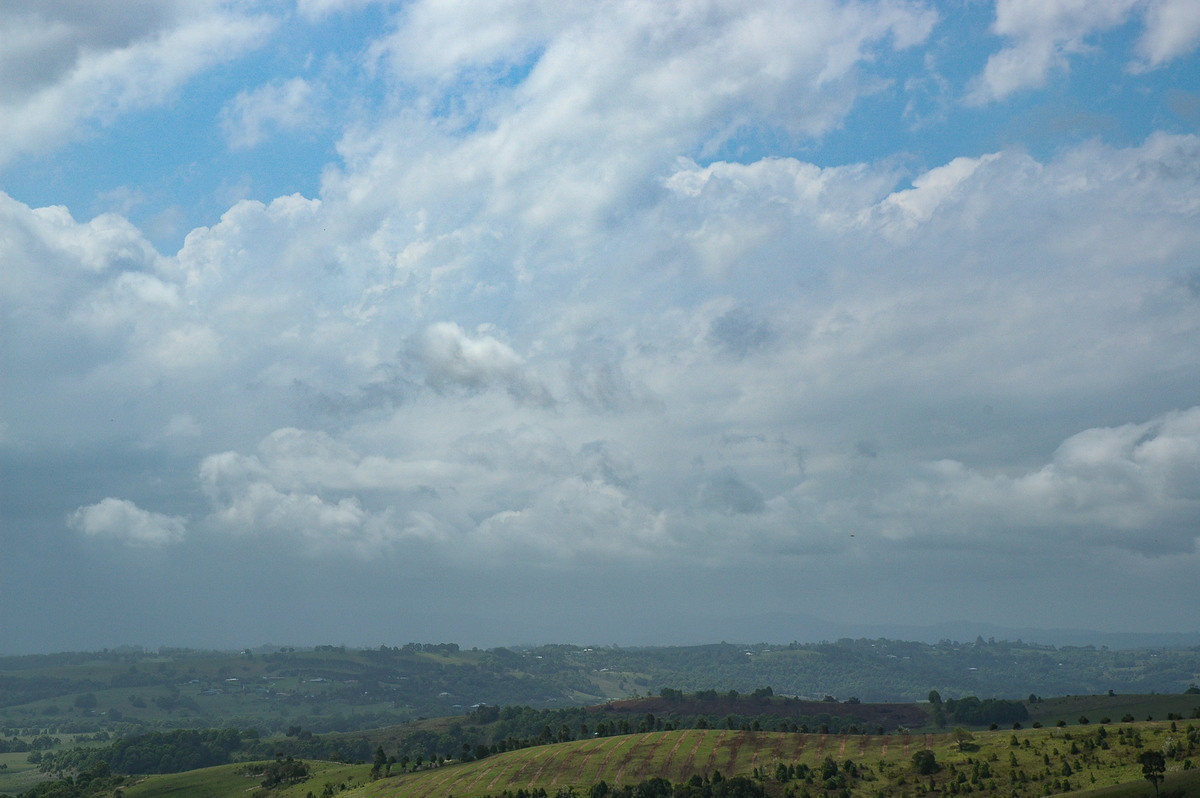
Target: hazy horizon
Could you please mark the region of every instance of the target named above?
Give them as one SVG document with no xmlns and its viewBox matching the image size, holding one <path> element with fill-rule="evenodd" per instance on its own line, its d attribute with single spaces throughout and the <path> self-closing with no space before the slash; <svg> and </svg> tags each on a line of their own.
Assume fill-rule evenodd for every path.
<svg viewBox="0 0 1200 798">
<path fill-rule="evenodd" d="M 1196 634 L 1200 589 L 1200 6 L 1191 0 L 771 0 L 759 3 L 317 0 L 119 0 L 97 5 L 41 0 L 3 6 L 0 15 L 0 585 L 0 652 L 88 650 L 127 644 L 208 648 L 307 645 L 719 642 L 742 630 L 768 643 L 802 639 L 808 629 L 930 628 L 964 619 L 983 628 Z"/>
</svg>

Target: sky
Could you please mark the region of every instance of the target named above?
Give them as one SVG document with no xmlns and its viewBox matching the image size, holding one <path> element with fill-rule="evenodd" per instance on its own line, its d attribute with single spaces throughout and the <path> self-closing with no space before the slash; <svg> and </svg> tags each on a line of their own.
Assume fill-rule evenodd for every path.
<svg viewBox="0 0 1200 798">
<path fill-rule="evenodd" d="M 785 642 L 864 628 L 963 621 L 1034 630 L 1200 632 L 1200 6 L 1193 0 L 603 0 L 411 0 L 8 0 L 0 10 L 0 654 L 127 646 L 217 647 L 453 641 L 464 645 Z"/>
</svg>

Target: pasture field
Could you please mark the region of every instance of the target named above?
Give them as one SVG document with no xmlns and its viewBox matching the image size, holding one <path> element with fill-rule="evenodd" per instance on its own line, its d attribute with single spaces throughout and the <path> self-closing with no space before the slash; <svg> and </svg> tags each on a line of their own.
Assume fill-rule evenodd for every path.
<svg viewBox="0 0 1200 798">
<path fill-rule="evenodd" d="M 127 798 L 244 798 L 257 792 L 268 793 L 260 788 L 260 779 L 246 774 L 246 763 L 231 765 L 224 765 L 176 774 L 149 776 L 124 789 L 122 795 Z M 338 794 L 350 794 L 341 790 L 352 790 L 369 782 L 370 767 L 329 762 L 309 762 L 312 775 L 303 783 L 274 789 L 268 792 L 274 798 L 304 798 L 310 792 L 320 795 L 326 784 L 333 785 Z"/>
<path fill-rule="evenodd" d="M 1159 787 L 1162 798 L 1189 798 L 1200 794 L 1200 770 L 1193 770 L 1186 772 L 1168 773 L 1165 782 Z M 1076 794 L 1088 798 L 1154 798 L 1155 794 L 1151 785 L 1142 779 L 1138 781 L 1107 787 Z"/>
<path fill-rule="evenodd" d="M 726 777 L 743 776 L 761 781 L 771 794 L 823 794 L 821 778 L 780 778 L 780 766 L 806 765 L 815 776 L 829 759 L 840 765 L 853 761 L 857 775 L 847 786 L 853 796 L 925 794 L 931 783 L 940 792 L 1028 796 L 1084 791 L 1126 784 L 1135 796 L 1139 787 L 1150 790 L 1135 759 L 1142 750 L 1160 750 L 1170 737 L 1181 754 L 1168 762 L 1169 786 L 1176 781 L 1191 783 L 1200 770 L 1186 769 L 1187 728 L 1178 724 L 1174 733 L 1166 722 L 1100 726 L 978 732 L 961 746 L 952 733 L 896 735 L 824 735 L 705 730 L 670 731 L 571 742 L 502 754 L 476 761 L 374 781 L 353 792 L 354 797 L 469 798 L 542 789 L 552 795 L 571 787 L 580 795 L 602 779 L 611 786 L 632 785 L 656 776 L 681 783 L 696 775 L 708 779 L 718 770 Z M 941 770 L 931 776 L 917 776 L 912 755 L 925 750 L 932 752 Z"/>
<path fill-rule="evenodd" d="M 612 787 L 633 786 L 658 776 L 679 784 L 692 778 L 743 777 L 760 782 L 770 795 L 782 798 L 844 794 L 857 798 L 914 798 L 932 793 L 1027 798 L 1066 793 L 1107 798 L 1135 798 L 1154 794 L 1136 761 L 1140 752 L 1173 750 L 1162 795 L 1200 795 L 1200 769 L 1191 766 L 1200 756 L 1198 731 L 1182 722 L 1152 722 L 979 732 L 956 736 L 954 732 L 875 735 L 809 734 L 723 730 L 681 730 L 595 738 L 523 749 L 476 760 L 370 780 L 370 766 L 308 761 L 313 775 L 301 784 L 265 791 L 242 763 L 141 779 L 123 789 L 124 798 L 304 798 L 326 794 L 357 798 L 475 798 L 542 789 L 550 797 L 572 793 L 583 797 L 602 780 Z M 937 773 L 920 775 L 913 757 L 919 752 L 931 752 L 938 766 Z M 831 766 L 844 782 L 832 791 L 824 780 Z"/>
<path fill-rule="evenodd" d="M 1055 698 L 1028 704 L 1031 722 L 1038 721 L 1045 725 L 1055 725 L 1060 719 L 1070 725 L 1077 725 L 1081 717 L 1087 717 L 1091 723 L 1097 723 L 1106 717 L 1112 722 L 1118 722 L 1126 715 L 1131 715 L 1135 721 L 1158 720 L 1167 719 L 1170 714 L 1175 714 L 1195 722 L 1200 716 L 1200 694 L 1143 694 L 1119 695 L 1075 695 Z"/>
<path fill-rule="evenodd" d="M 9 767 L 0 770 L 0 794 L 17 794 L 33 788 L 38 783 L 52 778 L 38 771 L 37 766 L 28 762 L 26 753 L 6 753 L 0 755 L 0 764 L 5 764 Z"/>
</svg>

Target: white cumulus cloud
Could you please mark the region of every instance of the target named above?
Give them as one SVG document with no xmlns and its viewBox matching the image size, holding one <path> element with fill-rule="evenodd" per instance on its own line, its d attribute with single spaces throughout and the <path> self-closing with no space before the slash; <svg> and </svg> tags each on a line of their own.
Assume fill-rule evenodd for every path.
<svg viewBox="0 0 1200 798">
<path fill-rule="evenodd" d="M 89 537 L 115 540 L 132 546 L 159 547 L 180 542 L 185 537 L 186 523 L 184 518 L 148 511 L 127 500 L 109 497 L 95 504 L 81 507 L 70 514 L 68 518 L 69 526 Z"/>
<path fill-rule="evenodd" d="M 426 382 L 436 390 L 443 391 L 457 386 L 474 392 L 493 386 L 503 387 L 518 400 L 547 405 L 553 401 L 544 386 L 526 372 L 521 358 L 507 345 L 486 334 L 471 337 L 455 323 L 439 322 L 426 329 L 416 344 L 416 356 L 426 370 Z"/>
</svg>

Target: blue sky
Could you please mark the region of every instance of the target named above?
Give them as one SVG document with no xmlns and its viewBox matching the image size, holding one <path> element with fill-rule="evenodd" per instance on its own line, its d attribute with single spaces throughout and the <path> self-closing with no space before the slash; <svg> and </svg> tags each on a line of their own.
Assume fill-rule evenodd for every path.
<svg viewBox="0 0 1200 798">
<path fill-rule="evenodd" d="M 784 0 L 756 3 L 373 2 L 369 0 L 113 2 L 83 14 L 75 3 L 41 0 L 0 9 L 0 306 L 0 536 L 0 649 L 13 652 L 122 645 L 369 644 L 440 638 L 471 644 L 803 639 L 809 631 L 964 620 L 1019 628 L 1196 631 L 1200 474 L 1200 11 L 1192 0 Z"/>
</svg>

